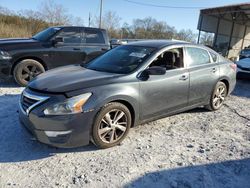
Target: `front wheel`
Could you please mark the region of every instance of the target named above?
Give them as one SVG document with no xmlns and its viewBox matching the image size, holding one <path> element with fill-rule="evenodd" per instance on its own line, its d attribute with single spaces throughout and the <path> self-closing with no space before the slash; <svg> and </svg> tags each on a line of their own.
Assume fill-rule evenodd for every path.
<svg viewBox="0 0 250 188">
<path fill-rule="evenodd" d="M 28 83 L 30 81 L 38 75 L 44 72 L 45 72 L 45 70 L 42 64 L 35 60 L 31 59 L 26 59 L 24 60 L 23 60 L 14 67 L 14 69 L 13 73 L 15 81 L 21 86 L 26 86 Z"/>
<path fill-rule="evenodd" d="M 131 116 L 130 112 L 126 106 L 120 103 L 114 102 L 113 102 L 104 106 L 97 115 L 97 116 L 94 123 L 92 131 L 92 141 L 97 147 L 102 148 L 107 148 L 112 147 L 120 143 L 127 135 L 131 126 Z"/>
<path fill-rule="evenodd" d="M 217 83 L 212 94 L 212 96 L 211 96 L 209 105 L 206 106 L 206 108 L 212 111 L 218 110 L 222 106 L 227 95 L 227 88 L 225 84 L 226 83 L 224 83 L 220 81 L 220 82 Z"/>
</svg>

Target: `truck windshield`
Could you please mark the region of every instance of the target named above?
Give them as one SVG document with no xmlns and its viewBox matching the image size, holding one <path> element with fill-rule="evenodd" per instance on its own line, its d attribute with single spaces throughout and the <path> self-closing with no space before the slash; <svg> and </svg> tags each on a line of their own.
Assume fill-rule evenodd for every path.
<svg viewBox="0 0 250 188">
<path fill-rule="evenodd" d="M 81 65 L 88 69 L 90 69 L 98 71 L 114 73 L 121 74 L 127 74 L 133 71 L 143 63 L 155 50 L 155 48 L 149 47 L 137 46 L 127 45 L 123 45 L 125 46 L 120 46 L 113 49 L 100 56 L 86 64 Z"/>
<path fill-rule="evenodd" d="M 61 29 L 62 28 L 56 27 L 53 27 L 46 29 L 38 33 L 32 37 L 33 39 L 41 41 L 46 41 Z"/>
</svg>

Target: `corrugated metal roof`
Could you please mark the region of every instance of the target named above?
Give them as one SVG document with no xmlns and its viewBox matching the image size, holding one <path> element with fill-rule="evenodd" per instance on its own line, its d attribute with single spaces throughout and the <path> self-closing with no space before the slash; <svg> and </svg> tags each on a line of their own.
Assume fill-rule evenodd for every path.
<svg viewBox="0 0 250 188">
<path fill-rule="evenodd" d="M 243 8 L 243 10 L 245 6 L 245 8 L 249 8 L 250 6 L 250 2 L 246 2 L 248 3 L 233 4 L 221 6 L 208 8 L 205 9 L 201 9 L 202 13 L 203 11 L 212 10 L 226 9 L 230 11 L 231 10 L 237 8 Z"/>
<path fill-rule="evenodd" d="M 200 10 L 200 13 L 204 15 L 210 15 L 215 17 L 220 18 L 238 23 L 245 25 L 246 24 L 250 25 L 250 2 L 248 2 L 246 3 L 234 4 L 216 7 L 203 9 Z"/>
</svg>

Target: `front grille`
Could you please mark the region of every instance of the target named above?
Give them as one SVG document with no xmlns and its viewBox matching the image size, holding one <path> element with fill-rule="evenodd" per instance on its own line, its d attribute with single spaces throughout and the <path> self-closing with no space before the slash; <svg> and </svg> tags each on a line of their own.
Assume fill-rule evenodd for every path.
<svg viewBox="0 0 250 188">
<path fill-rule="evenodd" d="M 31 106 L 40 101 L 29 98 L 28 97 L 23 95 L 22 98 L 22 107 L 24 110 L 25 111 Z"/>
<path fill-rule="evenodd" d="M 50 97 L 40 96 L 28 93 L 25 90 L 22 94 L 20 102 L 21 104 L 22 109 L 23 109 L 28 115 L 30 111 L 36 106 L 47 100 Z"/>
</svg>

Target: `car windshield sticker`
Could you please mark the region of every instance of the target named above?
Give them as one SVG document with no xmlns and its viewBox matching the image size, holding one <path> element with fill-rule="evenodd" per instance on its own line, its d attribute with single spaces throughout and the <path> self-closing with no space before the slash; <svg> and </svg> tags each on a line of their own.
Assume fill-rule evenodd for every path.
<svg viewBox="0 0 250 188">
<path fill-rule="evenodd" d="M 142 58 L 146 56 L 146 54 L 142 53 L 132 52 L 132 54 L 131 52 L 129 56 L 131 56 L 135 57 Z"/>
</svg>

